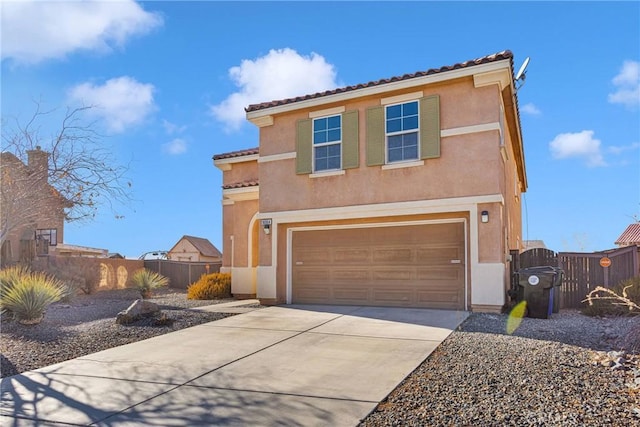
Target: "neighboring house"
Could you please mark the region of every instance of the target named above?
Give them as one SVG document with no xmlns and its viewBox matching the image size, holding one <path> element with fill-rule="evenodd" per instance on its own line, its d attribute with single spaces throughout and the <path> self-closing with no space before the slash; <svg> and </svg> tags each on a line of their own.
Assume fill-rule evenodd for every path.
<svg viewBox="0 0 640 427">
<path fill-rule="evenodd" d="M 75 257 L 105 258 L 109 258 L 109 253 L 107 249 L 97 248 L 76 245 L 64 244 L 60 243 L 50 251 L 50 254 L 58 256 Z"/>
<path fill-rule="evenodd" d="M 249 105 L 246 118 L 259 128 L 259 147 L 214 156 L 214 165 L 223 171 L 223 270 L 232 273 L 232 292 L 239 298 L 256 296 L 264 303 L 319 303 L 438 308 L 498 312 L 505 303 L 509 283 L 509 251 L 522 249 L 521 193 L 527 188 L 523 146 L 515 86 L 512 52 L 506 51 L 459 64 L 294 98 Z"/>
<path fill-rule="evenodd" d="M 625 230 L 618 238 L 615 242 L 616 245 L 620 247 L 633 246 L 640 246 L 640 222 L 636 222 L 629 225 Z"/>
<path fill-rule="evenodd" d="M 179 240 L 167 254 L 167 258 L 170 260 L 200 262 L 220 262 L 222 259 L 222 255 L 218 249 L 207 239 L 203 238 L 185 235 Z"/>
<path fill-rule="evenodd" d="M 28 262 L 37 254 L 49 253 L 49 247 L 54 247 L 63 242 L 64 232 L 64 208 L 70 205 L 48 182 L 48 170 L 49 154 L 39 148 L 27 151 L 28 161 L 27 166 L 13 154 L 3 151 L 0 156 L 0 183 L 1 197 L 0 210 L 1 256 L 3 265 L 20 261 Z"/>
</svg>

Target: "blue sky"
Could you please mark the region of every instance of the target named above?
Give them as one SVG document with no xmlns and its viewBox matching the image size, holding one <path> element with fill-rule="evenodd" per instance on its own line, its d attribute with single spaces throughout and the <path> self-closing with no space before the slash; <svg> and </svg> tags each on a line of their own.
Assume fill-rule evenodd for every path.
<svg viewBox="0 0 640 427">
<path fill-rule="evenodd" d="M 42 127 L 45 134 L 68 105 L 96 104 L 91 117 L 105 136 L 104 142 L 122 163 L 129 163 L 135 201 L 130 206 L 104 207 L 94 222 L 67 224 L 64 243 L 104 248 L 135 258 L 147 251 L 170 248 L 184 234 L 206 237 L 221 249 L 221 172 L 212 165 L 212 155 L 257 146 L 258 129 L 244 120 L 243 107 L 251 103 L 280 99 L 457 63 L 508 49 L 513 52 L 517 69 L 527 56 L 531 59 L 519 97 L 529 189 L 524 198 L 523 221 L 524 239 L 543 239 L 549 248 L 559 251 L 593 251 L 613 248 L 615 239 L 640 215 L 640 4 L 636 2 L 329 2 L 122 2 L 55 2 L 2 1 L 1 109 L 3 117 L 27 118 L 34 110 L 33 99 L 40 99 L 45 108 L 59 108 Z"/>
</svg>

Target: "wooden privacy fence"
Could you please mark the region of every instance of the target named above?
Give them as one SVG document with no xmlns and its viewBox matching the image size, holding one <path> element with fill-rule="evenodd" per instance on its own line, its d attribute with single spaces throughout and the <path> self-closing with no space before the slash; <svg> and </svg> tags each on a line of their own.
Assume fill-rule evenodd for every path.
<svg viewBox="0 0 640 427">
<path fill-rule="evenodd" d="M 516 272 L 522 268 L 541 266 L 551 266 L 561 268 L 564 272 L 561 287 L 560 308 L 581 308 L 585 306 L 584 300 L 587 294 L 598 286 L 612 288 L 624 280 L 640 275 L 639 258 L 639 248 L 635 246 L 590 253 L 578 253 L 562 252 L 556 253 L 548 249 L 538 248 L 519 253 L 512 251 L 511 271 L 512 275 L 512 287 L 518 287 Z M 606 257 L 610 260 L 610 266 L 604 267 L 600 265 L 601 260 Z"/>
<path fill-rule="evenodd" d="M 185 289 L 191 284 L 198 280 L 203 274 L 220 272 L 221 262 L 187 262 L 167 260 L 144 260 L 144 267 L 152 271 L 154 271 L 170 279 L 169 286 L 174 288 Z"/>
</svg>

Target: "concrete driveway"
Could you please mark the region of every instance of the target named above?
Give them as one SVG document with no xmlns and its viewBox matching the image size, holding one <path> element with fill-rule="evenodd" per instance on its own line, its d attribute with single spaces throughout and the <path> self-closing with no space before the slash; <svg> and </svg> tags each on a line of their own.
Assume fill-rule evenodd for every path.
<svg viewBox="0 0 640 427">
<path fill-rule="evenodd" d="M 221 425 L 354 426 L 365 417 L 467 317 L 468 313 L 455 311 L 348 306 L 301 306 L 289 305 L 261 309 L 89 355 L 34 371 L 3 379 L 1 385 L 2 398 L 0 425 L 14 426 L 49 425 L 59 422 L 75 425 L 125 426 L 202 426 Z"/>
</svg>

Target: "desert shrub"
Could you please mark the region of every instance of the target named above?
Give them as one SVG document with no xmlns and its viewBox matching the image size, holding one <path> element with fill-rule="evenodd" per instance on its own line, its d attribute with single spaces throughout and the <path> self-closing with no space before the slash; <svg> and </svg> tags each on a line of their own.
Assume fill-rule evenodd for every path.
<svg viewBox="0 0 640 427">
<path fill-rule="evenodd" d="M 8 312 L 17 320 L 22 323 L 29 324 L 39 323 L 41 320 L 47 307 L 52 303 L 60 300 L 64 294 L 65 288 L 64 284 L 59 280 L 45 273 L 39 272 L 32 272 L 25 268 L 16 268 L 16 270 L 2 273 L 1 285 L 3 289 L 1 293 L 0 307 L 3 312 Z"/>
<path fill-rule="evenodd" d="M 30 273 L 30 269 L 28 267 L 20 265 L 14 265 L 0 270 L 0 307 L 5 295 L 14 283 L 18 282 L 21 278 Z"/>
<path fill-rule="evenodd" d="M 212 273 L 202 275 L 198 281 L 190 285 L 187 289 L 187 299 L 208 300 L 231 298 L 231 275 L 228 273 Z"/>
<path fill-rule="evenodd" d="M 156 272 L 144 268 L 135 271 L 131 279 L 131 282 L 134 288 L 138 290 L 143 298 L 150 298 L 153 289 L 164 287 L 169 286 L 169 278 L 166 277 Z"/>
<path fill-rule="evenodd" d="M 610 289 L 599 287 L 588 294 L 586 300 L 588 304 L 582 311 L 585 315 L 594 316 L 618 315 L 640 314 L 640 277 L 635 277 L 623 281 L 614 287 Z"/>
</svg>

